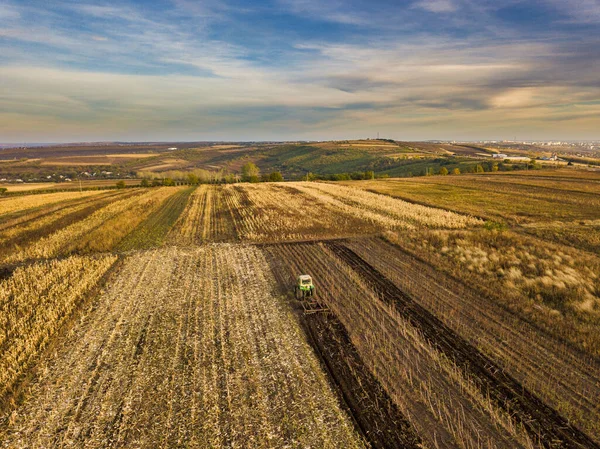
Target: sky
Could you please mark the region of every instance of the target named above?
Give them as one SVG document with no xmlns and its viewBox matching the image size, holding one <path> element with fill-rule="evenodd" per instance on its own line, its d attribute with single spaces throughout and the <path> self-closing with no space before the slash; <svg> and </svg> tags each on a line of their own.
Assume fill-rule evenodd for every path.
<svg viewBox="0 0 600 449">
<path fill-rule="evenodd" d="M 404 140 L 479 140 L 483 139 L 554 140 L 600 140 L 600 0 L 411 0 L 224 0 L 124 0 L 111 2 L 59 0 L 0 0 L 0 142 L 267 140 L 319 140 L 382 137 Z"/>
</svg>

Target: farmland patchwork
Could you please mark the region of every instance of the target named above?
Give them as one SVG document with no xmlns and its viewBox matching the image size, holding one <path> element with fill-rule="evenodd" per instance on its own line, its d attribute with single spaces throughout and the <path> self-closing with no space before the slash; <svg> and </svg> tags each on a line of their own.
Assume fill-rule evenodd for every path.
<svg viewBox="0 0 600 449">
<path fill-rule="evenodd" d="M 448 187 L 467 198 L 455 206 L 444 200 L 436 201 L 409 182 L 381 181 L 342 184 L 303 182 L 188 186 L 32 194 L 0 200 L 0 447 L 18 447 L 379 448 L 600 448 L 600 346 L 598 257 L 579 244 L 567 245 L 569 239 L 542 240 L 539 230 L 552 228 L 547 201 L 536 189 L 545 188 L 546 179 L 497 180 L 496 199 L 527 183 L 535 214 L 525 219 L 506 204 L 478 211 L 476 204 L 488 187 L 466 178 Z M 597 220 L 592 211 L 576 213 L 575 201 L 595 193 L 569 178 L 560 188 L 581 192 L 566 206 L 564 220 Z M 316 295 L 296 300 L 293 288 L 299 274 L 311 275 Z M 443 188 L 428 180 L 430 190 Z"/>
</svg>

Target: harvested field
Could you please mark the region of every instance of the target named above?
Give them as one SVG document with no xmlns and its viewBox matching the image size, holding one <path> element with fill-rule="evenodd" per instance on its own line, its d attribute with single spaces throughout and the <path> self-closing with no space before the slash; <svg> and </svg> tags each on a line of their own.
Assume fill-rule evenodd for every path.
<svg viewBox="0 0 600 449">
<path fill-rule="evenodd" d="M 443 274 L 382 239 L 356 240 L 345 243 L 352 250 L 422 306 L 501 366 L 502 370 L 508 373 L 571 421 L 584 429 L 600 441 L 600 403 L 595 399 L 600 398 L 600 364 L 570 347 L 559 339 L 544 332 L 501 305 L 472 290 L 449 276 Z"/>
<path fill-rule="evenodd" d="M 9 428 L 1 435 L 5 445 L 24 447 L 76 446 L 89 448 L 106 447 L 107 441 L 118 447 L 174 447 L 184 443 L 190 447 L 279 447 L 360 448 L 365 446 L 342 410 L 287 304 L 273 289 L 275 282 L 260 251 L 252 247 L 220 245 L 188 250 L 168 249 L 136 254 L 126 261 L 120 275 L 99 299 L 96 305 L 72 331 L 55 356 L 47 359 L 29 400 L 11 415 Z"/>
<path fill-rule="evenodd" d="M 289 267 L 288 280 L 298 270 L 309 273 L 322 282 L 317 285 L 320 298 L 334 311 L 346 328 L 354 345 L 399 407 L 419 432 L 432 446 L 453 447 L 512 447 L 536 445 L 547 447 L 597 447 L 597 443 L 582 431 L 569 427 L 567 420 L 499 367 L 487 357 L 419 305 L 348 248 L 340 243 L 330 243 L 324 248 L 318 245 L 283 245 L 270 248 L 274 259 L 287 261 Z M 581 371 L 573 375 L 570 386 L 562 385 L 559 377 L 554 378 L 558 386 L 572 392 L 571 406 L 565 406 L 563 411 L 598 412 L 597 405 L 586 396 L 598 397 L 598 369 L 579 361 Z M 528 370 L 542 379 L 545 374 L 543 365 L 547 355 L 539 354 L 536 362 L 531 363 Z M 593 422 L 586 418 L 579 423 L 598 437 Z M 577 354 L 571 353 L 572 360 L 565 356 L 562 363 L 567 367 Z M 457 408 L 463 410 L 464 417 L 453 413 Z M 588 409 L 582 408 L 581 401 L 588 401 Z M 529 357 L 535 359 L 537 354 L 530 352 Z M 453 384 L 444 383 L 453 378 Z M 522 363 L 524 355 L 517 358 Z M 429 361 L 423 354 L 429 354 Z"/>
<path fill-rule="evenodd" d="M 0 219 L 4 220 L 10 218 L 9 214 L 13 214 L 24 211 L 61 202 L 84 197 L 88 197 L 100 194 L 102 191 L 96 191 L 72 192 L 62 192 L 43 194 L 31 195 L 27 195 L 15 197 L 0 198 Z"/>
<path fill-rule="evenodd" d="M 151 190 L 138 190 L 135 195 L 114 201 L 96 211 L 84 219 L 62 228 L 43 238 L 34 241 L 20 250 L 9 254 L 3 259 L 5 263 L 12 263 L 39 258 L 48 258 L 71 253 L 76 251 L 83 252 L 105 251 L 111 249 L 118 243 L 165 200 L 178 190 L 170 188 L 162 188 Z"/>
<path fill-rule="evenodd" d="M 146 249 L 154 247 L 161 246 L 167 234 L 173 225 L 178 219 L 186 206 L 189 198 L 194 188 L 188 188 L 179 191 L 167 198 L 157 210 L 156 210 L 129 234 L 126 237 L 118 246 L 118 250 Z"/>
<path fill-rule="evenodd" d="M 385 229 L 412 229 L 415 225 L 448 228 L 459 228 L 482 223 L 478 220 L 467 216 L 432 208 L 412 204 L 395 199 L 350 188 L 330 184 L 304 183 L 297 183 L 227 186 L 225 198 L 234 218 L 237 235 L 243 240 L 259 241 L 316 239 L 337 236 L 360 235 L 377 233 Z"/>
<path fill-rule="evenodd" d="M 85 218 L 97 210 L 120 198 L 125 198 L 136 193 L 134 192 L 110 191 L 103 194 L 61 203 L 40 209 L 35 209 L 32 213 L 20 214 L 17 218 L 0 223 L 0 249 L 4 255 L 13 252 L 18 252 L 20 248 L 25 246 L 30 242 L 43 238 L 62 228 L 69 226 Z"/>
<path fill-rule="evenodd" d="M 328 203 L 339 204 L 342 209 L 349 207 L 357 210 L 352 210 L 353 214 L 369 211 L 369 215 L 364 217 L 371 217 L 385 226 L 388 222 L 391 226 L 412 228 L 417 225 L 425 227 L 452 229 L 464 228 L 468 226 L 475 226 L 483 224 L 481 220 L 464 215 L 435 208 L 427 207 L 402 201 L 385 196 L 362 191 L 355 188 L 348 188 L 333 184 L 318 183 L 301 186 L 312 195 Z M 391 217 L 391 222 L 375 218 L 375 215 Z M 322 196 L 327 194 L 330 198 Z"/>
<path fill-rule="evenodd" d="M 418 226 L 449 228 L 460 228 L 470 225 L 478 226 L 482 221 L 470 217 L 438 209 L 416 205 L 384 196 L 339 186 L 317 183 L 271 183 L 216 186 L 200 186 L 192 196 L 186 210 L 169 235 L 169 241 L 175 244 L 183 245 L 208 241 L 233 241 L 237 240 L 259 242 L 294 240 L 315 240 L 334 237 L 374 234 L 386 229 L 409 229 Z"/>
<path fill-rule="evenodd" d="M 298 183 L 289 183 L 292 185 L 270 186 L 232 186 L 226 192 L 225 200 L 232 214 L 237 235 L 243 240 L 257 241 L 319 239 L 325 236 L 354 234 L 357 230 L 367 233 L 376 232 L 376 226 L 352 216 L 340 210 L 329 206 L 324 202 L 315 200 L 298 189 Z"/>
<path fill-rule="evenodd" d="M 398 198 L 427 205 L 488 218 L 507 220 L 513 223 L 526 223 L 544 220 L 563 220 L 596 219 L 600 218 L 600 176 L 585 178 L 555 176 L 553 177 L 498 174 L 445 176 L 350 182 L 346 184 Z"/>
<path fill-rule="evenodd" d="M 168 242 L 171 244 L 187 246 L 207 242 L 213 242 L 233 240 L 237 238 L 234 228 L 231 212 L 224 203 L 223 188 L 219 186 L 200 185 L 191 195 L 186 208 L 168 235 Z"/>
<path fill-rule="evenodd" d="M 44 189 L 57 187 L 62 185 L 62 183 L 34 183 L 12 184 L 4 184 L 0 183 L 0 188 L 6 188 L 8 192 L 22 192 L 26 191 Z"/>
<path fill-rule="evenodd" d="M 575 449 L 600 448 L 600 260 L 596 253 L 600 178 L 566 172 L 549 177 L 545 172 L 436 177 L 346 183 L 294 182 L 115 189 L 98 192 L 33 193 L 0 199 L 0 285 L 0 448 L 76 447 L 319 448 Z M 298 274 L 312 275 L 317 295 L 298 300 L 294 293 Z M 185 150 L 181 158 L 201 152 Z"/>
<path fill-rule="evenodd" d="M 88 258 L 75 256 L 68 259 L 37 263 L 26 267 L 17 268 L 7 279 L 0 281 L 0 327 L 3 331 L 0 335 L 0 410 L 4 409 L 17 382 L 26 372 L 41 352 L 52 340 L 53 335 L 57 332 L 90 291 L 116 260 L 116 256 L 107 256 L 99 258 Z"/>
</svg>

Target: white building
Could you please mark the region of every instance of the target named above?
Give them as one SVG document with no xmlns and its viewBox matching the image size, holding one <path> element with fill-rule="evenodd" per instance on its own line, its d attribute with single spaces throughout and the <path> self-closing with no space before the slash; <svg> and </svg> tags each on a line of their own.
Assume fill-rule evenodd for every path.
<svg viewBox="0 0 600 449">
<path fill-rule="evenodd" d="M 508 157 L 506 154 L 498 153 L 497 154 L 493 154 L 492 157 L 495 158 L 499 158 L 504 159 Z"/>
</svg>

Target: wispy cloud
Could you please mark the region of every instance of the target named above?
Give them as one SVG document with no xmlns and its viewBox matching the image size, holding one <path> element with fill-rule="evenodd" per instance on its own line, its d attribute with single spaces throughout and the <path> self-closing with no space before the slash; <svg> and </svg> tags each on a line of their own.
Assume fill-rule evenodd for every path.
<svg viewBox="0 0 600 449">
<path fill-rule="evenodd" d="M 456 11 L 458 8 L 457 4 L 452 0 L 419 0 L 413 4 L 413 6 L 419 8 L 435 13 L 447 13 Z"/>
<path fill-rule="evenodd" d="M 369 22 L 369 17 L 359 11 L 354 10 L 349 7 L 348 3 L 340 0 L 330 0 L 325 2 L 317 0 L 277 0 L 280 6 L 291 13 L 309 17 L 316 20 L 333 22 L 350 25 L 367 25 Z"/>
<path fill-rule="evenodd" d="M 575 23 L 592 24 L 598 25 L 600 22 L 600 0 L 544 0 L 549 4 L 569 18 L 569 20 Z"/>
<path fill-rule="evenodd" d="M 20 19 L 20 15 L 16 8 L 8 4 L 0 4 L 0 20 L 4 21 L 8 21 Z"/>
<path fill-rule="evenodd" d="M 581 33 L 570 24 L 560 25 L 559 20 L 594 13 L 597 2 L 590 0 L 569 0 L 564 3 L 580 9 L 576 13 L 556 0 L 547 0 L 546 7 L 559 11 L 552 18 L 557 24 L 550 34 L 543 27 L 530 30 L 520 24 L 510 28 L 511 8 L 522 5 L 515 0 L 498 5 L 486 0 L 423 0 L 394 7 L 362 0 L 330 2 L 276 0 L 275 6 L 258 2 L 239 4 L 211 1 L 174 0 L 170 9 L 152 10 L 158 6 L 125 1 L 117 5 L 58 1 L 49 5 L 35 0 L 27 4 L 0 4 L 0 29 L 0 52 L 4 58 L 0 71 L 0 135 L 3 140 L 51 140 L 75 138 L 165 139 L 329 137 L 320 133 L 330 130 L 331 137 L 377 129 L 399 138 L 477 137 L 494 136 L 513 128 L 542 132 L 546 117 L 551 132 L 592 134 L 590 122 L 599 108 L 600 32 L 589 23 Z"/>
</svg>

